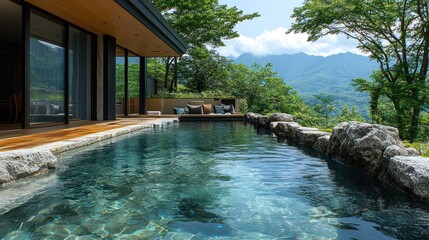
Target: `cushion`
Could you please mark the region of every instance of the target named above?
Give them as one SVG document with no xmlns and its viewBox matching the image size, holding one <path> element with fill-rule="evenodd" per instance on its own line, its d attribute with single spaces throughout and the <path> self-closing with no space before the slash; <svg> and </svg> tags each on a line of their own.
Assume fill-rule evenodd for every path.
<svg viewBox="0 0 429 240">
<path fill-rule="evenodd" d="M 234 114 L 235 112 L 235 110 L 234 105 L 223 105 L 225 113 L 229 113 Z"/>
<path fill-rule="evenodd" d="M 47 114 L 47 108 L 46 104 L 37 103 L 31 102 L 30 106 L 30 110 L 31 114 Z"/>
<path fill-rule="evenodd" d="M 203 104 L 203 110 L 204 114 L 208 114 L 211 113 L 212 105 L 213 104 Z"/>
<path fill-rule="evenodd" d="M 187 107 L 188 105 L 189 114 L 203 114 L 203 106 L 201 105 L 189 105 L 188 103 Z"/>
<path fill-rule="evenodd" d="M 173 109 L 176 115 L 177 114 L 186 114 L 186 112 L 185 108 L 179 107 L 175 107 L 177 108 L 173 108 Z"/>
<path fill-rule="evenodd" d="M 49 104 L 49 114 L 62 114 L 60 113 L 64 114 L 63 107 L 61 105 Z"/>
<path fill-rule="evenodd" d="M 216 114 L 223 114 L 225 113 L 224 106 L 222 105 L 214 105 L 213 107 L 215 115 Z"/>
</svg>

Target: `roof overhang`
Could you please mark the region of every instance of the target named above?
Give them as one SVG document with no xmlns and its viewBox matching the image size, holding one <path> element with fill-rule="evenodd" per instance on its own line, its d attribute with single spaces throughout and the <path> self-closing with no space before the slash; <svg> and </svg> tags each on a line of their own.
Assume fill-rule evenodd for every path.
<svg viewBox="0 0 429 240">
<path fill-rule="evenodd" d="M 66 0 L 25 0 L 29 3 L 92 33 L 108 35 L 115 37 L 118 45 L 131 51 L 138 55 L 148 57 L 157 57 L 180 56 L 186 52 L 187 44 L 162 16 L 148 0 Z"/>
</svg>

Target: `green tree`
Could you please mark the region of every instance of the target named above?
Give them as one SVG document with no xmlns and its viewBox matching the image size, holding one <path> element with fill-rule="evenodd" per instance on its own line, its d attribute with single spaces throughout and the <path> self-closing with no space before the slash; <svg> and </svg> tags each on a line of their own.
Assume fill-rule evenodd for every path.
<svg viewBox="0 0 429 240">
<path fill-rule="evenodd" d="M 365 122 L 365 120 L 359 113 L 356 107 L 357 106 L 352 106 L 350 109 L 346 104 L 342 109 L 338 116 L 337 116 L 335 120 L 337 123 L 353 121 Z"/>
<path fill-rule="evenodd" d="M 148 74 L 148 78 L 152 79 L 155 83 L 155 93 L 153 94 L 157 95 L 158 93 L 158 89 L 161 88 L 160 86 L 163 81 L 165 73 L 165 68 L 162 58 L 148 58 L 147 64 Z"/>
<path fill-rule="evenodd" d="M 238 32 L 234 29 L 237 24 L 243 21 L 250 20 L 260 15 L 256 13 L 245 14 L 236 7 L 229 7 L 226 5 L 220 5 L 217 0 L 172 0 L 168 1 L 160 0 L 151 0 L 155 6 L 163 15 L 172 26 L 184 39 L 188 43 L 190 48 L 206 48 L 207 45 L 213 47 L 224 46 L 223 40 L 235 38 L 239 36 Z M 167 89 L 169 79 L 172 78 L 172 82 L 177 82 L 177 76 L 174 72 L 171 78 L 170 69 L 176 67 L 177 58 L 167 58 L 163 61 L 165 62 L 164 88 Z M 191 56 L 192 59 L 197 59 L 197 56 Z M 174 87 L 170 87 L 169 90 L 172 91 Z"/>
<path fill-rule="evenodd" d="M 329 122 L 329 120 L 335 110 L 335 101 L 334 97 L 329 95 L 329 96 L 322 94 L 316 94 L 314 96 L 318 102 L 318 104 L 314 106 L 314 111 L 318 113 L 320 118 L 323 119 L 323 125 L 325 128 L 330 127 Z"/>
<path fill-rule="evenodd" d="M 128 67 L 128 75 L 129 81 L 128 79 L 129 91 L 128 89 L 129 98 L 139 98 L 139 92 L 140 80 L 139 82 L 140 76 L 140 65 L 138 64 L 129 64 Z"/>
<path fill-rule="evenodd" d="M 251 67 L 248 67 L 242 64 L 236 64 L 230 63 L 228 72 L 229 76 L 225 88 L 233 96 L 244 99 L 247 104 L 248 111 L 266 114 L 277 112 L 282 112 L 294 115 L 301 124 L 308 126 L 315 125 L 317 117 L 313 110 L 307 105 L 304 102 L 293 88 L 284 83 L 283 79 L 278 76 L 278 73 L 273 70 L 272 64 L 268 64 L 265 66 L 258 65 L 256 64 Z"/>
<path fill-rule="evenodd" d="M 352 84 L 356 89 L 358 91 L 365 92 L 369 92 L 370 96 L 370 112 L 373 123 L 380 123 L 396 127 L 400 130 L 401 137 L 405 138 L 405 135 L 408 122 L 407 116 L 411 115 L 410 101 L 402 100 L 407 98 L 409 93 L 407 90 L 402 87 L 387 81 L 384 76 L 380 71 L 375 71 L 372 76 L 372 81 L 368 81 L 363 79 L 354 79 Z M 400 86 L 401 82 L 398 83 Z"/>
<path fill-rule="evenodd" d="M 192 92 L 199 93 L 216 89 L 221 89 L 225 84 L 227 76 L 227 68 L 230 61 L 226 58 L 220 55 L 214 50 L 208 50 L 204 47 L 194 48 L 190 49 L 190 54 L 181 58 L 178 66 L 179 68 L 178 80 L 183 84 Z"/>
<path fill-rule="evenodd" d="M 348 1 L 340 0 L 306 0 L 302 7 L 295 8 L 292 17 L 296 18 L 289 32 L 300 32 L 309 34 L 309 40 L 313 41 L 330 34 L 343 34 L 358 41 L 358 48 L 364 52 L 369 54 L 371 58 L 378 62 L 382 76 L 387 84 L 379 87 L 387 87 L 392 94 L 393 99 L 391 99 L 398 116 L 406 116 L 406 122 L 407 128 L 401 126 L 400 130 L 403 136 L 412 140 L 417 137 L 419 129 L 419 119 L 421 110 L 426 98 L 429 45 L 429 24 L 428 17 L 429 11 L 428 0 L 352 0 Z"/>
</svg>

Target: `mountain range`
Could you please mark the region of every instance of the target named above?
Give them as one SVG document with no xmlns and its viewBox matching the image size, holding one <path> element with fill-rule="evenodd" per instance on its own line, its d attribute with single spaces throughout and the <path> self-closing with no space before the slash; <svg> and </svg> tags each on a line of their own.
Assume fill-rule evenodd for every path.
<svg viewBox="0 0 429 240">
<path fill-rule="evenodd" d="M 367 94 L 356 92 L 351 85 L 352 80 L 359 78 L 370 79 L 372 72 L 378 69 L 378 65 L 368 57 L 350 53 L 342 53 L 325 57 L 308 55 L 304 53 L 300 53 L 291 55 L 286 54 L 282 55 L 271 55 L 260 57 L 245 52 L 234 61 L 249 66 L 256 64 L 265 65 L 269 63 L 273 64 L 273 69 L 278 72 L 279 76 L 282 77 L 287 84 L 295 88 L 303 99 L 310 104 L 315 104 L 314 94 L 319 94 L 332 95 L 336 100 L 338 109 L 344 105 L 353 106 L 357 106 L 361 114 L 368 117 L 368 102 L 369 98 Z"/>
</svg>

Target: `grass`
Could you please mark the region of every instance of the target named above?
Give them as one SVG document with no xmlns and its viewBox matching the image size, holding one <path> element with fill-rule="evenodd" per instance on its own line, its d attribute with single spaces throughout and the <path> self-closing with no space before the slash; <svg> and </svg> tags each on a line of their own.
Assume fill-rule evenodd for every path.
<svg viewBox="0 0 429 240">
<path fill-rule="evenodd" d="M 411 143 L 407 141 L 404 141 L 405 146 L 414 148 L 418 151 L 421 156 L 425 157 L 429 157 L 429 142 L 415 142 Z"/>
</svg>

